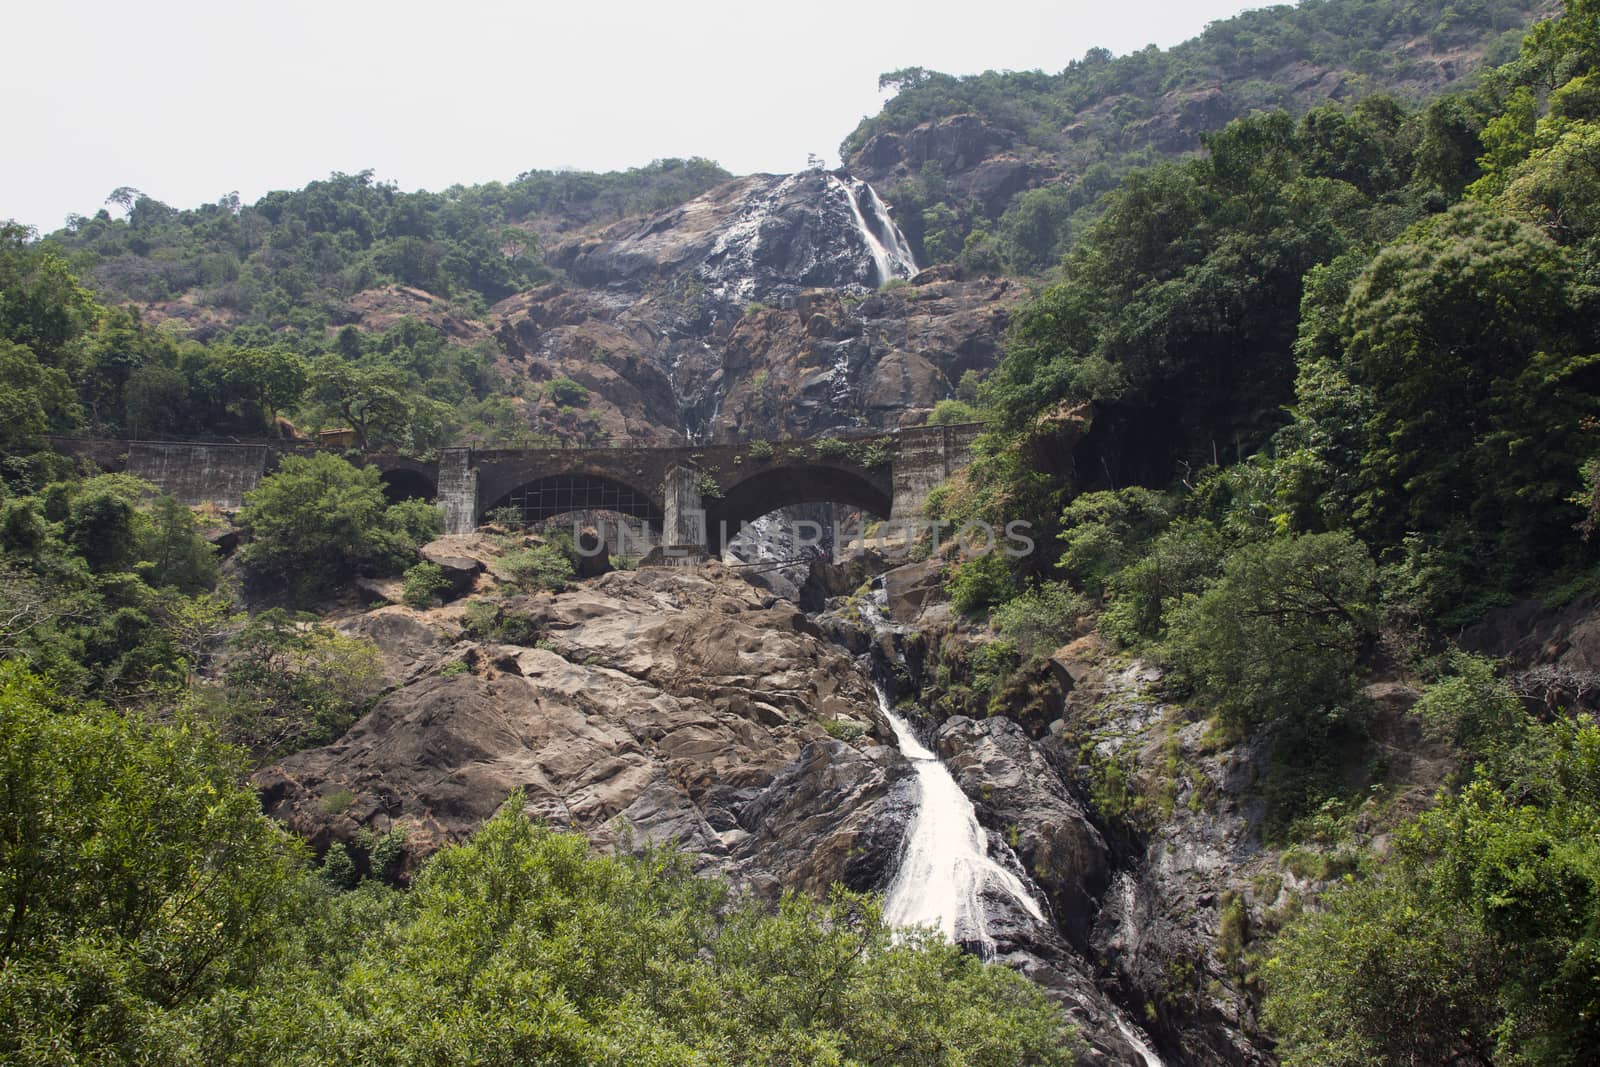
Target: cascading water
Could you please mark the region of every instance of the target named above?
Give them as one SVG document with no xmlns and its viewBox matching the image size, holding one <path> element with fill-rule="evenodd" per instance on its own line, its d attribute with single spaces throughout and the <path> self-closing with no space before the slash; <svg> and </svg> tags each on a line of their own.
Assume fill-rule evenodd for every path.
<svg viewBox="0 0 1600 1067">
<path fill-rule="evenodd" d="M 886 206 L 870 183 L 857 179 L 852 183 L 864 192 L 872 209 L 872 222 L 875 228 L 883 234 L 894 262 L 910 276 L 918 272 L 915 257 L 907 240 L 892 220 Z"/>
<path fill-rule="evenodd" d="M 898 750 L 914 765 L 917 807 L 908 827 L 900 865 L 887 892 L 884 917 L 891 927 L 933 926 L 954 943 L 974 947 L 985 960 L 993 957 L 995 943 L 988 931 L 985 895 L 1008 897 L 1036 921 L 1046 922 L 1041 907 L 1024 882 L 989 855 L 987 834 L 978 821 L 975 808 L 939 758 L 918 740 L 907 721 L 895 712 L 886 688 L 874 683 L 881 711 L 895 733 Z M 1145 1067 L 1166 1067 L 1143 1033 L 1119 1009 L 1109 1005 L 1112 1026 Z M 861 606 L 862 618 L 880 635 L 908 630 L 888 618 L 886 591 L 880 579 Z"/>
<path fill-rule="evenodd" d="M 877 274 L 877 283 L 880 287 L 895 278 L 910 278 L 916 271 L 915 260 L 904 237 L 889 217 L 886 207 L 869 184 L 856 178 L 847 182 L 834 173 L 827 176 L 830 184 L 838 188 L 848 202 L 858 228 L 873 258 Z M 861 199 L 864 195 L 873 215 L 870 222 L 862 207 Z"/>
<path fill-rule="evenodd" d="M 999 892 L 1011 898 L 1036 921 L 1045 921 L 1041 908 L 1020 879 L 989 856 L 987 834 L 979 823 L 974 807 L 943 763 L 917 739 L 907 722 L 894 711 L 886 690 L 879 684 L 877 691 L 880 707 L 894 731 L 900 752 L 914 765 L 918 806 L 908 829 L 900 867 L 887 893 L 884 920 L 896 927 L 923 925 L 938 927 L 953 943 L 976 946 L 983 959 L 993 956 L 994 942 L 988 931 L 984 892 Z"/>
</svg>

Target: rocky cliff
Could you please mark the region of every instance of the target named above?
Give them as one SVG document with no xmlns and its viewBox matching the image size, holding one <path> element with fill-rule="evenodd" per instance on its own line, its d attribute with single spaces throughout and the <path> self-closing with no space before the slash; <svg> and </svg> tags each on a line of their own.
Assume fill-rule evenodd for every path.
<svg viewBox="0 0 1600 1067">
<path fill-rule="evenodd" d="M 562 243 L 549 256 L 580 288 L 551 286 L 518 295 L 490 309 L 491 327 L 504 345 L 511 370 L 536 381 L 562 375 L 579 381 L 595 394 L 590 410 L 597 432 L 616 435 L 683 431 L 693 436 L 815 434 L 839 427 L 915 424 L 970 370 L 983 374 L 997 362 L 1010 309 L 1026 292 L 1007 280 L 965 279 L 951 271 L 918 273 L 904 238 L 871 186 L 844 173 L 814 172 L 738 179 L 678 207 Z"/>
<path fill-rule="evenodd" d="M 675 840 L 705 870 L 720 873 L 747 891 L 769 898 L 788 888 L 820 893 L 832 884 L 884 891 L 896 870 L 917 799 L 911 770 L 873 693 L 873 676 L 893 677 L 893 655 L 843 597 L 834 598 L 831 629 L 720 565 L 610 573 L 561 594 L 516 595 L 493 577 L 500 548 L 488 537 L 451 538 L 433 550 L 486 563 L 469 597 L 498 605 L 496 637 L 468 630 L 466 600 L 424 613 L 394 605 L 346 615 L 339 628 L 372 639 L 383 652 L 392 690 L 335 744 L 294 755 L 256 775 L 267 810 L 323 849 L 338 841 L 361 853 L 371 834 L 404 832 L 404 872 L 441 844 L 468 836 L 517 788 L 525 791 L 530 814 L 584 833 L 602 850 Z M 1098 903 L 1114 875 L 1112 851 L 1069 782 L 1058 775 L 1035 740 L 1006 720 L 947 722 L 933 739 L 990 832 L 993 853 L 1024 876 L 1047 909 L 1045 922 L 990 900 L 995 957 L 1040 981 L 1074 1018 L 1093 1047 L 1088 1064 L 1137 1062 L 1137 1026 L 1099 985 L 1090 945 Z"/>
<path fill-rule="evenodd" d="M 1331 0 L 1322 4 L 1280 5 L 1212 23 L 1197 37 L 1165 51 L 1152 47 L 1119 58 L 1100 48 L 1054 72 L 990 72 L 958 78 L 914 68 L 883 76 L 898 92 L 878 115 L 865 118 L 840 147 L 845 166 L 895 199 L 916 205 L 900 220 L 920 254 L 931 231 L 942 230 L 946 256 L 960 252 L 961 238 L 975 230 L 992 230 L 1023 193 L 1053 185 L 1062 196 L 1047 208 L 1037 201 L 1032 216 L 1018 219 L 1019 230 L 1037 229 L 1048 212 L 1060 213 L 1049 224 L 1061 228 L 1072 211 L 1087 210 L 1121 170 L 1199 152 L 1203 138 L 1242 116 L 1277 108 L 1297 115 L 1329 102 L 1347 105 L 1378 93 L 1415 103 L 1467 83 L 1483 67 L 1512 57 L 1521 28 L 1557 9 L 1552 0 L 1479 4 L 1471 11 L 1429 0 L 1382 6 Z M 1029 267 L 1046 270 L 1054 261 L 1046 255 Z"/>
<path fill-rule="evenodd" d="M 951 269 L 920 273 L 891 212 L 869 184 L 847 173 L 816 170 L 790 175 L 758 175 L 728 181 L 681 205 L 556 239 L 545 257 L 563 278 L 505 298 L 479 315 L 416 287 L 393 285 L 356 292 L 334 311 L 335 325 L 378 334 L 409 318 L 433 326 L 454 345 L 486 346 L 496 354 L 500 384 L 525 432 L 581 442 L 607 438 L 704 438 L 728 434 L 812 436 L 841 427 L 917 425 L 969 370 L 983 375 L 998 361 L 1010 311 L 1026 294 L 1025 286 L 999 279 L 967 279 Z M 243 323 L 243 314 L 188 296 L 143 305 L 146 319 L 173 323 L 200 339 Z M 540 387 L 557 378 L 576 380 L 588 393 L 581 401 L 555 401 Z"/>
</svg>

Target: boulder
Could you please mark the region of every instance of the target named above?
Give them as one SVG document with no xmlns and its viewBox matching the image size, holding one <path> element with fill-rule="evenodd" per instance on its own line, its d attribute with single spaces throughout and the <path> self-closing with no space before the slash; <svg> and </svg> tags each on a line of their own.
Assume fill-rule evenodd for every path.
<svg viewBox="0 0 1600 1067">
<path fill-rule="evenodd" d="M 456 546 L 447 541 L 443 542 L 436 541 L 422 547 L 419 552 L 424 560 L 440 568 L 443 577 L 449 584 L 440 594 L 445 601 L 453 600 L 472 592 L 478 576 L 486 570 L 483 560 L 455 553 Z"/>
<path fill-rule="evenodd" d="M 889 615 L 898 623 L 913 623 L 931 603 L 945 599 L 942 577 L 943 563 L 935 558 L 905 565 L 886 572 L 883 577 Z"/>
</svg>

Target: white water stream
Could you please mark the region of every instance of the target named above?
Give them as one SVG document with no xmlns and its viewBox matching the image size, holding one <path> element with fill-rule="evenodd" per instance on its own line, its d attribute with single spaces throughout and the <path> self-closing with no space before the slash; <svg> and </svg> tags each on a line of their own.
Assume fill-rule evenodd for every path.
<svg viewBox="0 0 1600 1067">
<path fill-rule="evenodd" d="M 1037 921 L 1046 922 L 1040 906 L 1021 879 L 989 856 L 987 834 L 978 821 L 975 808 L 939 758 L 917 739 L 908 722 L 895 712 L 886 688 L 874 683 L 881 710 L 894 731 L 898 749 L 914 766 L 917 797 L 915 812 L 908 827 L 900 866 L 886 894 L 885 921 L 892 927 L 933 926 L 952 942 L 977 947 L 981 959 L 992 959 L 995 943 L 988 931 L 984 895 L 1006 894 Z M 1166 1067 L 1143 1033 L 1113 1006 L 1110 1015 L 1114 1026 L 1145 1067 Z M 880 584 L 863 603 L 863 618 L 881 634 L 898 629 L 886 613 L 886 593 Z"/>
<path fill-rule="evenodd" d="M 907 834 L 900 866 L 888 891 L 884 917 L 891 926 L 933 925 L 954 943 L 976 945 L 984 959 L 992 955 L 995 943 L 988 932 L 984 893 L 990 891 L 1007 895 L 1038 921 L 1044 922 L 1042 909 L 1019 878 L 988 856 L 988 836 L 978 821 L 974 807 L 943 763 L 917 739 L 907 722 L 894 711 L 885 688 L 876 687 L 881 709 L 893 728 L 901 753 L 912 762 L 916 774 L 917 806 Z"/>
<path fill-rule="evenodd" d="M 916 272 L 915 260 L 905 239 L 888 215 L 887 208 L 869 184 L 856 178 L 847 182 L 831 172 L 827 177 L 830 184 L 836 185 L 848 201 L 858 228 L 873 258 L 877 274 L 877 283 L 880 287 L 895 278 L 908 278 Z M 870 224 L 861 206 L 860 197 L 864 193 L 874 216 Z"/>
</svg>

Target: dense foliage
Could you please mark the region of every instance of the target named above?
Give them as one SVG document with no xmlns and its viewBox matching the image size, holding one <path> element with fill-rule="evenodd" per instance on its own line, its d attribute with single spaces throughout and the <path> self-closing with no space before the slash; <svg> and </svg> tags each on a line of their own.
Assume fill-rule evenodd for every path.
<svg viewBox="0 0 1600 1067">
<path fill-rule="evenodd" d="M 1581 1064 L 1599 1055 L 1600 730 L 1561 679 L 1524 678 L 1515 696 L 1492 663 L 1455 651 L 1451 637 L 1494 605 L 1530 595 L 1555 606 L 1600 587 L 1591 536 L 1600 513 L 1596 289 L 1600 266 L 1592 144 L 1600 128 L 1600 4 L 1573 0 L 1474 90 L 1413 111 L 1381 96 L 1292 118 L 1281 112 L 1243 118 L 1207 140 L 1205 158 L 1130 174 L 1065 258 L 1061 276 L 1019 314 L 1003 364 L 981 392 L 991 426 L 975 468 L 931 501 L 947 519 L 1033 520 L 1046 551 L 1012 565 L 950 554 L 948 588 L 966 611 L 990 614 L 1002 653 L 969 658 L 991 689 L 1014 690 L 1089 615 L 1103 640 L 1137 651 L 1167 668 L 1161 690 L 1212 717 L 1211 738 L 1266 754 L 1264 836 L 1283 847 L 1336 836 L 1358 809 L 1368 818 L 1390 784 L 1373 728 L 1406 716 L 1461 769 L 1423 814 L 1395 821 L 1392 851 L 1381 864 L 1307 867 L 1323 879 L 1354 871 L 1282 934 L 1246 950 L 1242 902 L 1222 917 L 1242 989 L 1265 989 L 1265 1021 L 1289 1064 Z M 1090 735 L 1081 772 L 1107 817 L 1132 819 L 1121 769 L 1098 758 Z M 1362 687 L 1376 676 L 1428 685 L 1413 712 L 1382 708 Z"/>
<path fill-rule="evenodd" d="M 388 504 L 376 467 L 356 467 L 336 456 L 319 453 L 305 456 L 285 456 L 277 470 L 246 495 L 236 521 L 251 537 L 241 554 L 241 561 L 262 579 L 288 589 L 304 601 L 325 593 L 365 568 L 376 574 L 399 574 L 414 560 L 416 548 L 443 533 L 443 518 L 437 507 L 422 500 Z"/>
<path fill-rule="evenodd" d="M 1329 1067 L 1370 1063 L 1582 1064 L 1600 1055 L 1600 768 L 1600 732 L 1593 725 L 1535 724 L 1522 715 L 1514 697 L 1484 670 L 1469 670 L 1441 682 L 1429 694 L 1461 719 L 1495 722 L 1499 729 L 1466 735 L 1471 752 L 1484 760 L 1470 785 L 1405 827 L 1393 859 L 1376 877 L 1342 886 L 1327 897 L 1324 910 L 1306 917 L 1281 936 L 1267 965 L 1268 1020 L 1282 1036 L 1284 1062 Z"/>
<path fill-rule="evenodd" d="M 413 287 L 443 299 L 434 306 L 470 318 L 492 302 L 551 279 L 538 254 L 542 234 L 680 203 L 729 177 L 709 160 L 664 160 L 622 173 L 528 172 L 512 182 L 407 194 L 369 174 L 336 175 L 296 191 L 270 193 L 251 206 L 232 196 L 192 210 L 177 210 L 127 188 L 112 193 L 121 218 L 104 209 L 38 241 L 24 226 L 0 224 L 0 367 L 9 386 L 0 396 L 0 450 L 22 451 L 48 433 L 212 436 L 281 433 L 280 415 L 304 429 L 352 428 L 358 444 L 423 454 L 460 437 L 528 444 L 538 439 L 512 399 L 519 391 L 492 369 L 502 350 L 493 338 L 465 343 L 418 319 L 404 318 L 380 332 L 353 329 L 348 299 L 388 283 Z M 554 411 L 584 402 L 581 385 L 555 382 L 542 399 Z M 142 317 L 138 304 L 163 304 L 159 318 L 183 322 L 186 340 Z"/>
<path fill-rule="evenodd" d="M 104 209 L 92 217 L 74 216 L 54 237 L 109 299 L 164 301 L 189 294 L 197 304 L 237 313 L 246 324 L 307 329 L 332 323 L 342 302 L 359 291 L 391 282 L 474 304 L 493 303 L 548 277 L 539 256 L 540 235 L 678 204 L 730 177 L 717 164 L 700 159 L 664 160 L 620 173 L 529 171 L 511 182 L 453 187 L 441 193 L 401 192 L 394 184 L 376 182 L 371 172 L 336 174 L 298 190 L 274 192 L 246 205 L 235 194 L 192 210 L 176 210 L 133 189 L 118 189 L 107 201 L 123 210 L 119 219 Z"/>
</svg>

